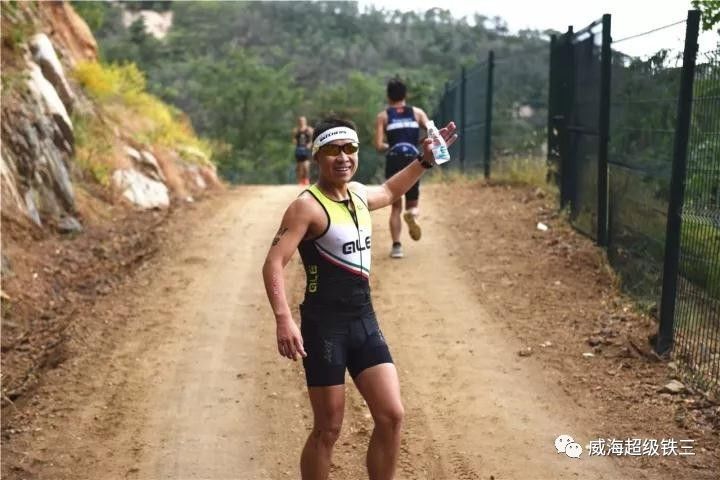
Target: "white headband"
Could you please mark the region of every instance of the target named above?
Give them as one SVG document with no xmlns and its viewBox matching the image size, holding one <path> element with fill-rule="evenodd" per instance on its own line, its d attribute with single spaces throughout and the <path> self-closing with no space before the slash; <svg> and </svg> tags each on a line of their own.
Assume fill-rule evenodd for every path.
<svg viewBox="0 0 720 480">
<path fill-rule="evenodd" d="M 356 143 L 359 143 L 358 135 L 355 131 L 347 127 L 341 126 L 329 129 L 318 136 L 313 143 L 312 154 L 315 155 L 320 147 L 336 140 L 350 140 Z"/>
</svg>

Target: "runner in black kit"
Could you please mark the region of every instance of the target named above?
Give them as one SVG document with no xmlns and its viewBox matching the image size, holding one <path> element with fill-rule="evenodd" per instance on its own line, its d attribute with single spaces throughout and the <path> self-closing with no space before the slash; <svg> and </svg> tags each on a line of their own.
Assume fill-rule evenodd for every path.
<svg viewBox="0 0 720 480">
<path fill-rule="evenodd" d="M 415 160 L 420 154 L 418 147 L 420 139 L 420 128 L 425 129 L 428 118 L 425 112 L 420 108 L 407 105 L 405 99 L 407 90 L 405 84 L 398 79 L 394 79 L 388 82 L 387 90 L 388 107 L 376 116 L 375 146 L 378 151 L 386 153 L 386 178 L 389 178 Z M 421 237 L 421 230 L 417 221 L 419 202 L 419 180 L 405 193 L 405 213 L 403 217 L 408 225 L 409 234 L 412 239 L 418 241 Z M 400 239 L 402 225 L 401 221 L 402 199 L 398 198 L 392 205 L 389 223 L 393 243 L 390 254 L 391 258 L 400 258 L 404 256 Z M 387 142 L 383 141 L 386 136 Z"/>
<path fill-rule="evenodd" d="M 301 455 L 300 469 L 303 480 L 326 480 L 329 473 L 332 449 L 339 435 L 344 413 L 346 368 L 367 403 L 375 423 L 367 454 L 367 467 L 370 480 L 393 479 L 398 458 L 403 410 L 397 373 L 385 339 L 380 330 L 370 298 L 369 278 L 371 258 L 371 221 L 369 211 L 390 205 L 402 196 L 434 162 L 429 139 L 422 144 L 423 154 L 379 187 L 366 187 L 350 180 L 357 170 L 359 142 L 354 123 L 330 117 L 317 125 L 313 138 L 312 155 L 318 166 L 319 181 L 307 189 L 287 208 L 264 264 L 263 276 L 268 297 L 276 319 L 278 352 L 293 361 L 302 356 L 314 420 L 314 424 Z M 283 270 L 298 248 L 306 271 L 305 299 L 300 307 L 301 329 L 293 321 L 286 297 Z M 450 145 L 456 139 L 454 123 L 450 123 L 440 132 Z"/>
<path fill-rule="evenodd" d="M 293 141 L 295 145 L 296 178 L 299 185 L 309 185 L 310 169 L 309 161 L 311 154 L 311 140 L 313 132 L 312 128 L 308 127 L 306 118 L 303 116 L 299 116 L 297 125 L 292 132 Z"/>
</svg>

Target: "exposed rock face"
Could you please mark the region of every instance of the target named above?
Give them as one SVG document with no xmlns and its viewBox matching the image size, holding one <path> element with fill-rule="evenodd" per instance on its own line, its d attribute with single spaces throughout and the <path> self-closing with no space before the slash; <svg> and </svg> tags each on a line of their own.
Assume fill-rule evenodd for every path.
<svg viewBox="0 0 720 480">
<path fill-rule="evenodd" d="M 173 22 L 173 11 L 159 12 L 151 10 L 141 10 L 137 12 L 127 11 L 123 11 L 123 23 L 125 27 L 129 27 L 133 23 L 139 19 L 143 20 L 147 32 L 156 38 L 160 39 L 164 38 L 171 27 Z"/>
<path fill-rule="evenodd" d="M 44 108 L 49 116 L 53 118 L 58 126 L 61 135 L 55 139 L 58 147 L 70 153 L 74 142 L 73 126 L 70 118 L 65 106 L 54 87 L 46 78 L 37 64 L 30 62 L 29 67 L 30 77 L 28 81 L 28 86 L 30 91 Z"/>
<path fill-rule="evenodd" d="M 2 141 L 0 145 L 0 176 L 2 212 L 26 218 L 41 227 L 48 223 L 65 233 L 82 232 L 82 212 L 77 211 L 72 177 L 85 171 L 74 166 L 76 136 L 93 145 L 95 130 L 81 129 L 84 123 L 78 122 L 77 131 L 70 114 L 74 111 L 82 118 L 94 117 L 109 134 L 110 140 L 97 141 L 100 147 L 87 147 L 84 142 L 83 169 L 95 168 L 92 175 L 99 171 L 126 200 L 139 208 L 166 208 L 170 203 L 170 190 L 175 198 L 186 199 L 190 192 L 196 195 L 207 189 L 219 186 L 214 168 L 203 152 L 191 147 L 179 145 L 161 150 L 154 145 L 134 144 L 133 133 L 124 131 L 123 125 L 103 119 L 102 108 L 94 105 L 84 93 L 65 73 L 80 61 L 97 60 L 97 45 L 88 27 L 67 2 L 40 2 L 24 9 L 25 16 L 33 17 L 34 26 L 39 32 L 28 36 L 28 42 L 12 49 L 12 63 L 3 58 Z M 6 75 L 14 75 L 13 88 L 6 88 Z M 189 159 L 194 163 L 187 163 L 181 158 Z"/>
<path fill-rule="evenodd" d="M 74 193 L 69 171 L 70 153 L 72 149 L 72 125 L 62 103 L 49 82 L 43 79 L 39 68 L 36 64 L 28 83 L 28 92 L 22 95 L 21 101 L 16 101 L 2 109 L 2 178 L 3 188 L 2 209 L 19 210 L 38 225 L 42 225 L 41 216 L 58 217 L 66 213 L 71 214 L 75 211 Z"/>
<path fill-rule="evenodd" d="M 154 180 L 161 182 L 165 182 L 165 178 L 156 158 L 153 154 L 145 150 L 139 151 L 126 145 L 125 149 L 128 156 L 133 162 L 138 170 L 142 172 L 146 176 Z"/>
<path fill-rule="evenodd" d="M 61 100 L 67 112 L 72 112 L 75 100 L 75 96 L 66 78 L 61 64 L 50 40 L 44 33 L 38 33 L 31 39 L 30 46 L 35 61 L 39 66 L 45 79 L 51 83 Z"/>
<path fill-rule="evenodd" d="M 161 208 L 169 207 L 170 201 L 168 190 L 164 183 L 152 179 L 133 169 L 116 170 L 113 174 L 113 183 L 118 190 L 122 192 L 122 196 L 134 205 L 144 209 Z"/>
</svg>

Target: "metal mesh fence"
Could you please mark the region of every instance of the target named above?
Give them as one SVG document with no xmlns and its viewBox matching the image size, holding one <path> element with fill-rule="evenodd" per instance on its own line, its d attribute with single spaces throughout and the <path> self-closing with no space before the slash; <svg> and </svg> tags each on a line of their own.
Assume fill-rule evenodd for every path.
<svg viewBox="0 0 720 480">
<path fill-rule="evenodd" d="M 699 54 L 696 63 L 684 196 L 681 217 L 680 254 L 679 274 L 675 313 L 675 356 L 685 366 L 691 381 L 705 389 L 720 392 L 720 49 Z"/>
<path fill-rule="evenodd" d="M 460 128 L 461 120 L 457 112 L 459 112 L 461 92 L 460 90 L 461 82 L 459 77 L 454 80 L 446 83 L 445 91 L 435 116 L 437 125 L 443 125 L 449 121 L 454 120 L 459 129 Z M 457 142 L 449 148 L 450 154 L 453 159 L 458 159 L 459 149 L 459 142 Z M 447 168 L 457 169 L 462 167 L 460 161 L 453 161 L 448 164 Z"/>
<path fill-rule="evenodd" d="M 613 43 L 610 103 L 611 107 L 608 163 L 609 173 L 609 234 L 608 255 L 613 266 L 619 273 L 624 287 L 647 305 L 659 304 L 662 284 L 662 276 L 673 149 L 682 62 L 682 50 L 685 22 Z M 667 38 L 670 32 L 678 43 L 672 48 L 657 49 L 658 38 Z"/>
<path fill-rule="evenodd" d="M 498 59 L 495 63 L 492 114 L 492 161 L 494 174 L 500 174 L 520 164 L 518 160 L 545 163 L 548 109 L 548 65 L 550 52 L 546 44 L 538 48 Z"/>
<path fill-rule="evenodd" d="M 465 76 L 465 105 L 464 152 L 465 156 L 463 164 L 466 171 L 478 171 L 484 169 L 484 156 L 486 137 L 485 133 L 486 123 L 486 111 L 488 76 L 488 62 L 484 62 L 467 70 Z"/>
<path fill-rule="evenodd" d="M 609 258 L 627 290 L 648 307 L 659 305 L 660 321 L 655 348 L 663 355 L 674 345 L 675 353 L 694 385 L 720 393 L 720 49 L 695 56 L 698 34 L 699 12 L 692 10 L 684 21 L 611 42 L 609 14 L 576 33 L 571 26 L 566 34 L 553 38 L 546 52 L 517 52 L 495 61 L 492 52 L 487 61 L 463 72 L 460 78 L 448 84 L 435 116 L 443 121 L 456 120 L 462 140 L 453 146 L 450 153 L 461 161 L 454 164 L 470 171 L 493 163 L 493 175 L 512 159 L 538 157 L 547 143 L 548 178 L 558 182 L 562 207 L 569 207 L 572 226 L 607 247 Z"/>
<path fill-rule="evenodd" d="M 600 75 L 602 30 L 600 22 L 594 22 L 582 33 L 576 35 L 572 40 L 572 73 L 573 79 L 572 108 L 567 125 L 569 148 L 569 156 L 572 160 L 574 166 L 566 173 L 571 176 L 570 183 L 574 186 L 569 193 L 567 200 L 570 206 L 571 221 L 576 228 L 592 238 L 597 238 L 598 172 L 597 168 L 598 150 L 600 95 Z"/>
<path fill-rule="evenodd" d="M 489 62 L 485 61 L 467 69 L 456 79 L 446 84 L 445 92 L 435 113 L 436 123 L 442 125 L 453 119 L 461 135 L 459 141 L 450 147 L 450 155 L 457 160 L 448 164 L 448 168 L 461 169 L 468 171 L 475 171 L 483 169 L 485 164 L 485 151 L 487 139 L 486 130 Z"/>
</svg>

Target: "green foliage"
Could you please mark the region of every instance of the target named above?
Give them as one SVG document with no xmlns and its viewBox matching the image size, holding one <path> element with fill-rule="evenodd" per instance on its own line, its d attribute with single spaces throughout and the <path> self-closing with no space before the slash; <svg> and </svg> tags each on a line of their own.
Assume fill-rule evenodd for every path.
<svg viewBox="0 0 720 480">
<path fill-rule="evenodd" d="M 492 133 L 492 149 L 495 156 L 504 157 L 515 156 L 522 163 L 523 159 L 542 156 L 542 149 L 547 137 L 547 113 L 549 45 L 535 36 L 527 34 L 532 50 L 518 53 L 502 58 L 496 63 L 494 73 Z M 482 73 L 486 75 L 486 68 Z"/>
<path fill-rule="evenodd" d="M 720 49 L 706 54 L 698 61 L 694 86 L 691 128 L 691 141 L 688 154 L 688 175 L 686 183 L 686 203 L 698 207 L 720 210 L 720 166 L 717 161 L 720 154 L 720 143 L 717 139 L 718 133 L 718 113 L 720 109 Z"/>
<path fill-rule="evenodd" d="M 556 187 L 547 183 L 547 170 L 546 159 L 539 157 L 509 157 L 500 159 L 494 163 L 492 174 L 493 181 L 497 181 L 514 185 L 527 185 L 549 190 L 554 191 Z"/>
<path fill-rule="evenodd" d="M 90 95 L 98 101 L 103 102 L 116 100 L 126 102 L 132 101 L 145 90 L 145 78 L 142 72 L 133 64 L 106 66 L 96 62 L 81 62 L 75 67 L 74 76 Z"/>
<path fill-rule="evenodd" d="M 95 116 L 73 115 L 73 120 L 75 139 L 75 162 L 83 173 L 89 174 L 92 180 L 106 187 L 110 185 L 110 179 L 111 169 L 108 158 L 113 152 L 112 138 L 108 128 Z"/>
<path fill-rule="evenodd" d="M 152 10 L 157 12 L 161 12 L 169 10 L 173 1 L 167 0 L 137 0 L 133 1 L 123 0 L 120 3 L 128 10 L 134 11 L 145 10 Z"/>
<path fill-rule="evenodd" d="M 458 63 L 471 64 L 494 48 L 499 55 L 544 43 L 538 32 L 526 31 L 517 36 L 509 35 L 503 20 L 478 17 L 475 25 L 453 18 L 448 10 L 435 9 L 422 13 L 370 9 L 362 13 L 355 2 L 172 2 L 173 27 L 162 41 L 147 34 L 141 20 L 125 29 L 116 20 L 127 3 L 106 5 L 105 21 L 96 33 L 104 60 L 111 62 L 134 62 L 147 76 L 149 91 L 187 112 L 198 132 L 227 147 L 219 158 L 221 174 L 236 182 L 285 182 L 294 166 L 290 136 L 297 115 L 306 115 L 312 123 L 329 111 L 348 116 L 359 125 L 362 142 L 359 181 L 378 179 L 383 159 L 373 152 L 372 141 L 375 116 L 384 106 L 386 81 L 397 74 L 409 84 L 409 102 L 431 113 L 446 79 L 456 75 Z M 512 76 L 525 68 L 519 64 Z M 527 81 L 517 82 L 524 88 Z"/>
<path fill-rule="evenodd" d="M 720 0 L 692 0 L 692 4 L 693 8 L 700 10 L 701 14 L 702 26 L 704 31 L 709 31 L 718 26 L 720 26 Z M 720 28 L 718 28 L 718 32 L 720 33 Z"/>
<path fill-rule="evenodd" d="M 176 108 L 170 106 L 145 91 L 146 83 L 144 75 L 134 64 L 116 65 L 105 65 L 95 62 L 80 62 L 75 68 L 73 75 L 91 97 L 107 108 L 120 112 L 115 114 L 124 118 L 116 118 L 132 129 L 133 123 L 138 124 L 136 138 L 140 143 L 157 144 L 177 149 L 182 156 L 183 149 L 178 147 L 191 147 L 202 153 L 199 160 L 197 155 L 189 154 L 182 157 L 192 163 L 203 162 L 202 157 L 207 161 L 211 155 L 211 149 L 208 143 L 196 136 L 188 119 Z"/>
<path fill-rule="evenodd" d="M 21 5 L 14 1 L 2 1 L 2 39 L 3 45 L 8 47 L 11 51 L 19 51 L 19 47 L 27 42 L 28 38 L 35 32 L 36 28 L 31 16 L 29 16 L 27 11 L 28 5 Z M 31 4 L 29 8 L 35 8 Z"/>
<path fill-rule="evenodd" d="M 201 57 L 182 65 L 182 70 L 176 72 L 173 80 L 169 79 L 163 91 L 166 97 L 193 115 L 196 127 L 201 131 L 210 133 L 213 138 L 232 146 L 232 150 L 227 152 L 218 159 L 220 170 L 227 178 L 238 181 L 275 183 L 285 181 L 287 177 L 287 166 L 292 153 L 288 151 L 291 127 L 294 121 L 294 114 L 288 107 L 301 102 L 301 91 L 293 86 L 286 69 L 273 69 L 263 65 L 254 57 L 241 50 L 236 50 L 221 59 Z"/>
<path fill-rule="evenodd" d="M 705 291 L 712 298 L 720 299 L 720 226 L 710 226 L 703 222 L 699 222 L 694 219 L 686 219 L 681 225 L 681 243 L 683 254 L 680 266 L 682 276 Z"/>
<path fill-rule="evenodd" d="M 27 72 L 23 70 L 6 69 L 2 74 L 1 79 L 2 91 L 1 89 L 3 99 L 12 92 L 23 92 L 28 90 L 28 86 L 27 83 L 29 76 Z"/>
<path fill-rule="evenodd" d="M 91 30 L 96 31 L 100 29 L 105 22 L 105 17 L 107 9 L 104 5 L 105 2 L 91 1 L 84 1 L 72 0 L 71 4 L 76 12 L 83 18 L 90 28 Z"/>
<path fill-rule="evenodd" d="M 616 163 L 629 166 L 645 172 L 648 182 L 657 182 L 656 190 L 658 198 L 666 199 L 672 160 L 673 144 L 679 86 L 680 70 L 675 68 L 678 58 L 667 50 L 660 50 L 646 60 L 616 55 L 613 63 L 611 96 L 612 110 L 610 129 L 609 158 Z"/>
<path fill-rule="evenodd" d="M 358 130 L 358 134 L 362 147 L 360 151 L 358 171 L 356 175 L 358 180 L 365 182 L 382 178 L 381 174 L 383 159 L 374 149 L 375 118 L 384 105 L 383 97 L 385 84 L 382 79 L 357 72 L 352 72 L 346 82 L 328 87 L 316 93 L 311 111 L 311 116 L 318 119 L 330 114 L 352 119 L 356 123 Z"/>
</svg>

